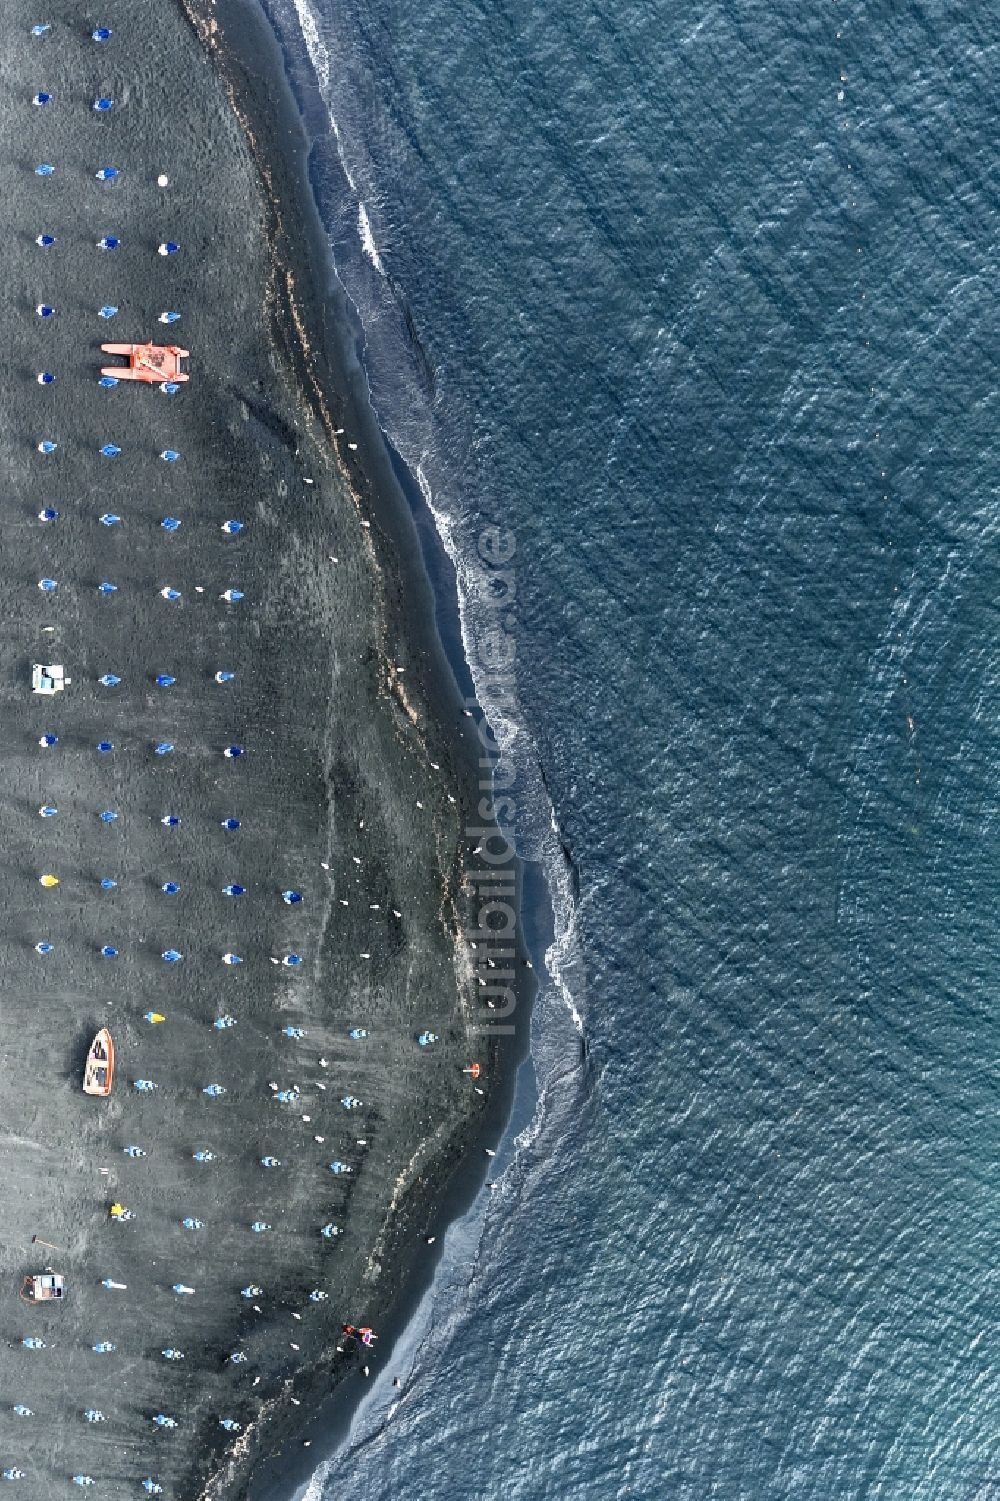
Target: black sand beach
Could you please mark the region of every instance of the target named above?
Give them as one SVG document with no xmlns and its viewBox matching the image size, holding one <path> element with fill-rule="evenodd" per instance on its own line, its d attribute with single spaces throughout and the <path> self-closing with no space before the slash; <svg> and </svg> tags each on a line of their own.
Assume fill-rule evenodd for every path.
<svg viewBox="0 0 1000 1501">
<path fill-rule="evenodd" d="M 475 772 L 433 634 L 430 597 L 400 511 L 377 507 L 388 469 L 325 354 L 323 289 L 309 281 L 307 231 L 288 228 L 294 203 L 267 174 L 277 158 L 253 135 L 254 161 L 219 79 L 180 6 L 108 0 L 99 15 L 64 0 L 45 11 L 11 0 L 0 129 L 8 240 L 2 379 L 6 629 L 0 633 L 2 836 L 7 859 L 0 928 L 3 1234 L 5 1405 L 0 1411 L 0 1461 L 24 1472 L 19 1495 L 49 1498 L 84 1474 L 112 1495 L 135 1495 L 150 1476 L 171 1496 L 240 1495 L 255 1459 L 286 1441 L 339 1374 L 358 1380 L 359 1350 L 336 1351 L 342 1322 L 374 1325 L 406 1284 L 453 1171 L 496 1108 L 499 1052 L 481 1033 L 462 873 Z M 152 385 L 99 386 L 100 342 L 152 339 L 190 349 L 190 381 L 171 396 Z M 98 1026 L 111 1028 L 118 1059 L 111 1100 L 87 1099 L 79 1088 L 87 1046 Z M 22 1276 L 49 1264 L 68 1279 L 65 1304 L 42 1309 L 17 1301 Z M 62 663 L 72 682 L 57 698 L 31 694 L 31 665 Z M 474 1059 L 483 1066 L 480 1094 L 462 1069 Z M 135 1214 L 125 1225 L 107 1218 L 116 1200 Z"/>
</svg>

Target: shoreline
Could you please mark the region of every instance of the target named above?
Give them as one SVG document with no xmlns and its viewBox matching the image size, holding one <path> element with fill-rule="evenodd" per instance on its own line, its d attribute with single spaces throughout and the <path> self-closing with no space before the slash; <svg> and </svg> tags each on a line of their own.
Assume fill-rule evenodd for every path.
<svg viewBox="0 0 1000 1501">
<path fill-rule="evenodd" d="M 242 130 L 249 125 L 255 163 L 281 185 L 276 194 L 282 216 L 304 229 L 309 248 L 283 265 L 294 277 L 298 313 L 275 316 L 291 357 L 301 372 L 300 333 L 320 330 L 320 343 L 309 342 L 314 364 L 308 376 L 324 400 L 334 393 L 341 421 L 358 445 L 358 459 L 349 468 L 377 536 L 381 532 L 383 576 L 398 567 L 397 608 L 416 602 L 405 622 L 405 633 L 420 640 L 423 695 L 451 725 L 471 780 L 480 781 L 478 732 L 464 711 L 476 697 L 458 620 L 457 580 L 419 486 L 381 428 L 369 401 L 362 353 L 363 333 L 355 310 L 337 277 L 308 177 L 305 126 L 287 77 L 280 45 L 261 6 L 214 0 L 213 62 L 237 101 Z M 527 954 L 540 958 L 540 946 L 527 942 L 528 934 L 551 931 L 551 908 L 543 874 L 515 857 L 518 922 L 516 942 L 519 998 L 514 1036 L 497 1048 L 501 1058 L 479 1127 L 441 1177 L 442 1187 L 429 1185 L 413 1217 L 423 1219 L 422 1241 L 434 1237 L 401 1273 L 400 1284 L 379 1322 L 379 1360 L 383 1366 L 434 1279 L 445 1231 L 470 1208 L 489 1174 L 485 1146 L 496 1149 L 510 1121 L 519 1070 L 529 1059 L 530 1021 L 537 985 Z M 347 1375 L 326 1390 L 328 1378 L 320 1373 L 311 1396 L 300 1393 L 303 1417 L 271 1450 L 254 1460 L 246 1485 L 238 1494 L 250 1501 L 288 1501 L 344 1442 L 368 1385 Z M 196 28 L 200 0 L 177 0 Z M 524 887 L 533 892 L 531 919 L 525 919 Z"/>
</svg>

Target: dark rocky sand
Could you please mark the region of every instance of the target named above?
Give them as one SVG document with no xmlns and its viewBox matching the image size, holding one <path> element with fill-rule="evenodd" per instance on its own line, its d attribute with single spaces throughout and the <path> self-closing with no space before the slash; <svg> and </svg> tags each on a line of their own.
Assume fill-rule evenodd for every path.
<svg viewBox="0 0 1000 1501">
<path fill-rule="evenodd" d="M 0 834 L 5 856 L 0 935 L 2 1139 L 0 1463 L 21 1468 L 24 1501 L 69 1494 L 74 1473 L 93 1475 L 105 1495 L 135 1496 L 150 1475 L 173 1497 L 240 1494 L 253 1458 L 293 1434 L 298 1412 L 340 1373 L 359 1382 L 357 1353 L 335 1353 L 341 1322 L 377 1323 L 423 1239 L 440 1187 L 474 1137 L 485 1102 L 461 1069 L 478 1057 L 489 1081 L 492 1053 L 476 1032 L 472 975 L 462 955 L 461 810 L 469 784 L 450 709 L 435 704 L 425 626 L 405 636 L 406 575 L 391 570 L 391 544 L 366 513 L 363 452 L 333 443 L 273 333 L 288 309 L 269 253 L 274 218 L 227 96 L 179 4 L 108 0 L 101 6 L 11 0 L 5 12 L 0 147 L 5 233 L 0 453 L 5 499 L 0 575 L 6 606 L 0 640 Z M 189 348 L 191 381 L 172 396 L 143 385 L 98 386 L 101 341 L 152 337 Z M 97 1026 L 110 1026 L 119 1055 L 112 1099 L 86 1099 L 79 1086 L 87 1046 Z M 64 1306 L 34 1309 L 17 1299 L 22 1275 L 50 1264 L 68 1278 Z M 57 699 L 29 692 L 31 662 L 62 662 L 73 682 Z M 107 1219 L 116 1198 L 136 1215 L 124 1226 Z M 296 1103 L 277 1104 L 272 1086 L 302 1091 Z M 441 1042 L 421 1051 L 415 1035 L 428 1027 Z M 218 1427 L 223 1416 L 245 1425 L 234 1438 Z M 96 24 L 114 29 L 105 45 L 89 39 Z M 153 1427 L 159 1412 L 177 1418 L 174 1432 Z M 91 107 L 102 93 L 115 100 L 106 116 Z M 156 320 L 165 309 L 183 314 L 169 329 Z"/>
</svg>

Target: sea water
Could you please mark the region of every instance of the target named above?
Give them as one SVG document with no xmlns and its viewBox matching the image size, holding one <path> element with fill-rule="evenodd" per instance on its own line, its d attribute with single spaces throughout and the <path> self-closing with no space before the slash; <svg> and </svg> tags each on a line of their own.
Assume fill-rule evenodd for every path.
<svg viewBox="0 0 1000 1501">
<path fill-rule="evenodd" d="M 374 405 L 437 518 L 458 573 L 466 647 L 512 771 L 519 847 L 544 866 L 555 912 L 518 1120 L 476 1208 L 449 1233 L 441 1272 L 340 1453 L 313 1478 L 311 1498 L 668 1498 L 672 1501 L 985 1501 L 1000 1494 L 995 1275 L 996 1178 L 997 554 L 996 35 L 989 7 L 638 0 L 266 0 L 315 139 L 311 173 L 338 271 L 361 315 Z M 492 705 L 476 634 L 491 603 L 477 544 L 490 525 L 510 534 L 512 576 L 502 625 L 517 647 L 512 681 Z"/>
</svg>

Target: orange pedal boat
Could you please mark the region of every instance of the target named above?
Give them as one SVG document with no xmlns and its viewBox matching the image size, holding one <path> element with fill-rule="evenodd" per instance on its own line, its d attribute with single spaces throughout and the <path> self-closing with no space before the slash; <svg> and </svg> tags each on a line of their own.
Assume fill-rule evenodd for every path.
<svg viewBox="0 0 1000 1501">
<path fill-rule="evenodd" d="M 189 351 L 178 346 L 160 346 L 150 342 L 143 344 L 109 343 L 100 345 L 102 352 L 125 357 L 130 363 L 126 366 L 102 367 L 102 375 L 109 376 L 122 380 L 133 380 L 147 383 L 186 382 L 190 377 L 181 370 L 181 360 L 188 357 Z"/>
</svg>

